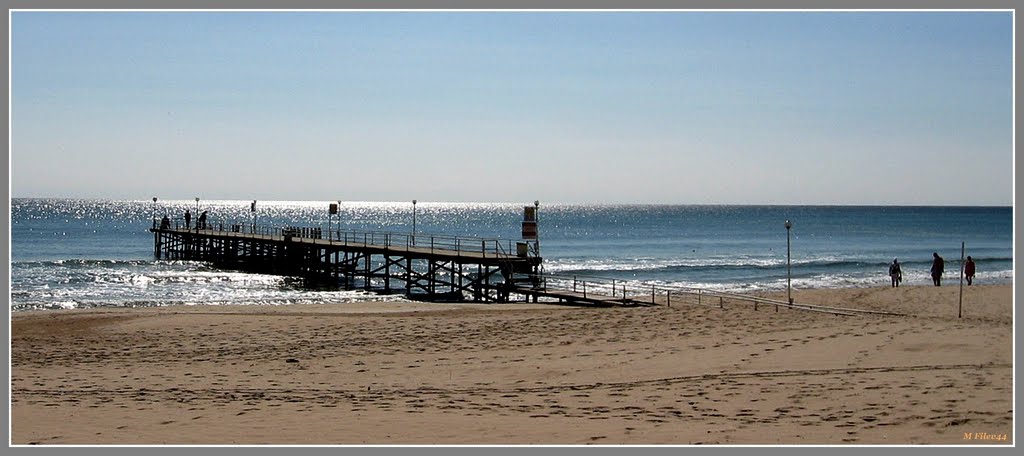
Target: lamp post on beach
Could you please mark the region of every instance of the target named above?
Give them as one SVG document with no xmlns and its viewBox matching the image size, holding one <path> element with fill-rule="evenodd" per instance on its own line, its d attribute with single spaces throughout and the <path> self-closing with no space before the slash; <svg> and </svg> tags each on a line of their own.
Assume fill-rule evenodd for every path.
<svg viewBox="0 0 1024 456">
<path fill-rule="evenodd" d="M 791 270 L 790 247 L 790 231 L 792 227 L 792 223 L 788 220 L 786 220 L 784 225 L 787 231 L 787 296 L 789 304 L 793 304 L 793 300 L 791 296 Z M 778 306 L 776 306 L 776 311 L 778 310 Z"/>
</svg>

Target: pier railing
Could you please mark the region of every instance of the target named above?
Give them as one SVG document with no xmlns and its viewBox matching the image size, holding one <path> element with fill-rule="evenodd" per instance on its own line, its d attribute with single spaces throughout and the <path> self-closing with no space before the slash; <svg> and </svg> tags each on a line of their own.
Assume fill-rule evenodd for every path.
<svg viewBox="0 0 1024 456">
<path fill-rule="evenodd" d="M 581 294 L 585 297 L 589 294 L 609 296 L 621 299 L 623 304 L 646 305 L 662 305 L 670 307 L 682 304 L 724 308 L 726 303 L 752 305 L 754 310 L 758 310 L 760 306 L 774 306 L 775 309 L 786 308 L 850 316 L 863 313 L 890 315 L 903 315 L 898 313 L 860 309 L 794 303 L 757 296 L 726 291 L 684 286 L 675 286 L 669 287 L 648 282 L 584 275 L 536 274 L 536 283 L 540 283 L 545 290 L 550 289 L 570 291 Z"/>
<path fill-rule="evenodd" d="M 410 233 L 338 229 L 325 230 L 317 227 L 275 226 L 244 224 L 206 223 L 205 227 L 194 224 L 187 226 L 180 221 L 176 221 L 165 229 L 220 235 L 228 237 L 260 237 L 268 239 L 293 240 L 297 242 L 324 243 L 329 245 L 379 247 L 393 250 L 420 251 L 434 253 L 452 252 L 456 255 L 469 254 L 479 254 L 485 257 L 500 257 L 504 258 L 536 256 L 536 248 L 526 248 L 531 241 L 422 233 Z M 154 229 L 158 228 L 154 223 Z"/>
</svg>

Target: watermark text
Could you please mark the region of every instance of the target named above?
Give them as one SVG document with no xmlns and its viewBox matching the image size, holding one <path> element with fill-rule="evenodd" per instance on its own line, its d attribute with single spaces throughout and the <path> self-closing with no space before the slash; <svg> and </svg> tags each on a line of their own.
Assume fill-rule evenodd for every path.
<svg viewBox="0 0 1024 456">
<path fill-rule="evenodd" d="M 963 440 L 980 441 L 991 441 L 993 442 L 1004 441 L 1004 442 L 1008 440 L 1008 434 L 992 434 L 984 432 L 967 432 L 963 434 Z"/>
</svg>

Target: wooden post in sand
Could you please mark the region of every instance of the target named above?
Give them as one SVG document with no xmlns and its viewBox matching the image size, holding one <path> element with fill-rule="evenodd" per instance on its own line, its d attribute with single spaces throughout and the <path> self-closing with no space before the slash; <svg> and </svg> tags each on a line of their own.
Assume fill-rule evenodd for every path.
<svg viewBox="0 0 1024 456">
<path fill-rule="evenodd" d="M 962 241 L 961 258 L 960 267 L 960 288 L 959 297 L 958 314 L 958 318 L 962 318 L 962 305 L 963 291 L 964 269 L 964 261 L 965 245 L 965 241 Z"/>
<path fill-rule="evenodd" d="M 790 232 L 792 225 L 791 220 L 786 220 L 784 225 L 787 231 L 787 296 L 789 304 L 792 305 L 793 303 L 793 298 L 791 296 L 791 257 L 790 250 L 791 252 Z M 778 305 L 776 305 L 776 312 L 778 312 Z M 756 302 L 755 304 L 755 311 L 756 309 Z"/>
</svg>

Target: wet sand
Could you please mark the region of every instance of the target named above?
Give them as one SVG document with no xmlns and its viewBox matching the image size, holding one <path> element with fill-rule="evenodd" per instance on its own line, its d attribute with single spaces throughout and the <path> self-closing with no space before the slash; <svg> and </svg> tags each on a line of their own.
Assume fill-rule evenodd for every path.
<svg viewBox="0 0 1024 456">
<path fill-rule="evenodd" d="M 16 445 L 171 444 L 399 445 L 404 444 L 587 445 L 791 444 L 810 445 L 1012 445 L 1012 285 L 965 287 L 964 318 L 957 318 L 957 286 L 794 291 L 796 302 L 901 312 L 907 315 L 839 316 L 725 301 L 723 308 L 676 304 L 672 307 L 594 308 L 525 304 L 353 303 L 330 305 L 188 307 L 21 312 L 12 315 L 12 443 Z"/>
</svg>

